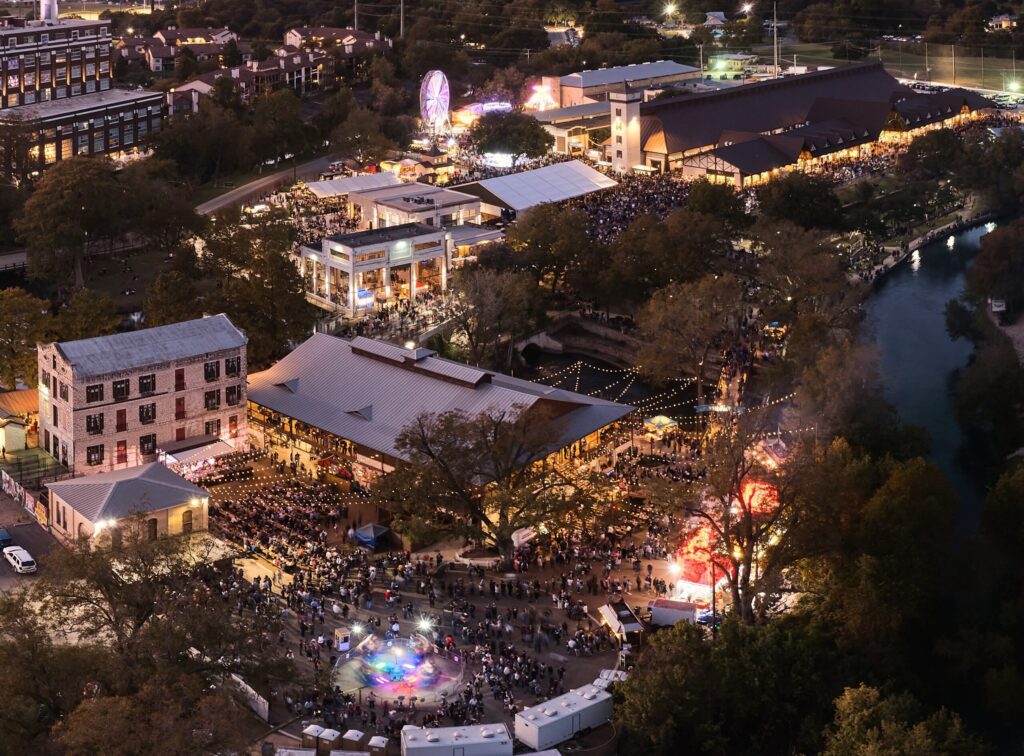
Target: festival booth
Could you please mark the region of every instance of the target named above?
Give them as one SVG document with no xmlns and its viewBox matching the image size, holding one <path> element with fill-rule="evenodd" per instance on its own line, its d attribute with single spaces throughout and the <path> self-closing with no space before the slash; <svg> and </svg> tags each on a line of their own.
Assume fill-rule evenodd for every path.
<svg viewBox="0 0 1024 756">
<path fill-rule="evenodd" d="M 388 528 L 376 523 L 370 523 L 360 527 L 355 530 L 355 538 L 362 544 L 372 549 L 376 548 L 380 540 L 385 534 L 389 532 Z"/>
<path fill-rule="evenodd" d="M 401 734 L 401 756 L 513 756 L 513 740 L 506 725 L 498 723 L 475 726 L 426 728 L 409 725 L 403 727 Z"/>
<path fill-rule="evenodd" d="M 682 622 L 696 623 L 698 607 L 695 603 L 668 599 L 653 599 L 648 602 L 648 609 L 650 613 L 650 624 L 655 627 L 670 627 Z"/>
<path fill-rule="evenodd" d="M 515 715 L 514 725 L 516 739 L 535 750 L 548 749 L 574 737 L 580 733 L 609 722 L 612 716 L 612 698 L 608 692 L 592 686 L 585 686 L 521 711 Z"/>
<path fill-rule="evenodd" d="M 433 172 L 430 166 L 425 164 L 421 161 L 410 158 L 403 158 L 399 160 L 386 160 L 380 162 L 381 175 L 389 173 L 399 177 L 402 181 L 414 182 L 426 175 Z"/>
<path fill-rule="evenodd" d="M 658 415 L 644 420 L 644 430 L 658 438 L 663 436 L 667 431 L 678 426 L 677 421 L 664 415 Z"/>
<path fill-rule="evenodd" d="M 611 601 L 599 607 L 598 613 L 601 620 L 621 643 L 641 644 L 646 627 L 629 606 L 623 601 Z"/>
</svg>

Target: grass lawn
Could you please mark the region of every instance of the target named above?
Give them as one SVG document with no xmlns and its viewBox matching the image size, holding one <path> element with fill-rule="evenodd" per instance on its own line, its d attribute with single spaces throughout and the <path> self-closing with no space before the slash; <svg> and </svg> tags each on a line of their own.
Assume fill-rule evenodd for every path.
<svg viewBox="0 0 1024 756">
<path fill-rule="evenodd" d="M 106 293 L 112 298 L 119 312 L 128 313 L 141 310 L 146 289 L 152 282 L 170 263 L 166 258 L 166 252 L 147 249 L 131 253 L 122 253 L 109 256 L 96 256 L 85 263 L 85 276 L 86 284 L 89 288 Z M 134 295 L 121 293 L 129 289 L 135 289 Z M 126 261 L 128 270 L 124 269 Z"/>
<path fill-rule="evenodd" d="M 256 169 L 228 175 L 220 178 L 216 181 L 200 185 L 192 194 L 193 204 L 199 205 L 267 174 L 279 170 L 272 167 L 267 167 L 262 174 Z"/>
<path fill-rule="evenodd" d="M 956 51 L 954 76 L 954 59 L 949 45 L 928 45 L 928 54 L 926 58 L 923 45 L 914 45 L 907 43 L 903 50 L 883 48 L 880 56 L 888 71 L 897 77 L 930 81 L 983 89 L 1002 90 L 1014 77 L 1014 66 L 1012 59 L 963 55 L 961 48 Z M 847 60 L 833 58 L 830 43 L 799 43 L 781 45 L 781 58 L 790 65 L 795 54 L 797 65 L 826 65 L 833 66 L 846 65 Z M 771 45 L 754 48 L 764 62 L 771 59 Z M 1024 62 L 1016 74 L 1024 85 Z M 874 56 L 865 60 L 877 60 L 877 50 Z"/>
<path fill-rule="evenodd" d="M 904 235 L 886 239 L 884 243 L 886 246 L 897 245 L 910 241 L 937 228 L 941 227 L 956 220 L 958 216 L 958 210 L 948 214 L 932 219 L 914 227 L 911 231 Z"/>
</svg>

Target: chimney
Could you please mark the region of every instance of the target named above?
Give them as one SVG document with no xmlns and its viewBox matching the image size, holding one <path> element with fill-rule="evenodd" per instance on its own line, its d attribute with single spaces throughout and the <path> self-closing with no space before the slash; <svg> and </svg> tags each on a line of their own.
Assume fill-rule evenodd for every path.
<svg viewBox="0 0 1024 756">
<path fill-rule="evenodd" d="M 46 23 L 57 23 L 59 14 L 57 0 L 40 0 L 40 20 Z"/>
</svg>

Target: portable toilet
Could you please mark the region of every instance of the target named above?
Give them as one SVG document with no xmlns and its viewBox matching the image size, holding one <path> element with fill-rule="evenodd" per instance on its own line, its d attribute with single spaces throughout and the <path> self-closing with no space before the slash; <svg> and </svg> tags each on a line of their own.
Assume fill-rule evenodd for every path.
<svg viewBox="0 0 1024 756">
<path fill-rule="evenodd" d="M 341 734 L 339 731 L 332 729 L 324 729 L 320 735 L 317 747 L 317 756 L 330 756 L 331 753 L 340 742 Z"/>
<path fill-rule="evenodd" d="M 346 750 L 362 750 L 362 745 L 364 737 L 364 732 L 350 728 L 344 735 L 342 741 L 342 748 Z"/>
<path fill-rule="evenodd" d="M 380 735 L 371 738 L 368 743 L 368 751 L 371 756 L 387 756 L 388 738 Z"/>
<path fill-rule="evenodd" d="M 317 748 L 319 738 L 324 729 L 316 724 L 309 724 L 302 732 L 302 746 L 308 748 Z"/>
</svg>

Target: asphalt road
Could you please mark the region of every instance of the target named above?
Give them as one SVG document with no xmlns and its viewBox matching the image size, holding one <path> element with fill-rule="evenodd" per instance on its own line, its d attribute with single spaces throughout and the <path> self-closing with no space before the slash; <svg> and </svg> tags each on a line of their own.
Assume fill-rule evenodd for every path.
<svg viewBox="0 0 1024 756">
<path fill-rule="evenodd" d="M 294 175 L 301 179 L 315 178 L 328 168 L 333 159 L 327 155 L 309 162 L 301 164 L 295 168 L 290 165 L 286 168 L 251 181 L 197 206 L 196 209 L 199 214 L 209 215 L 227 207 L 242 203 L 247 200 L 265 193 L 284 181 L 290 180 Z"/>
</svg>

